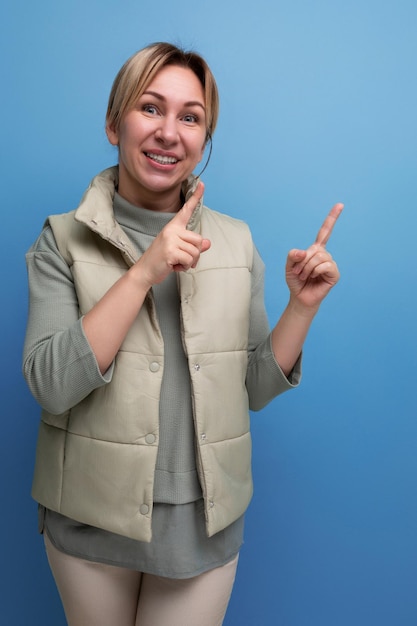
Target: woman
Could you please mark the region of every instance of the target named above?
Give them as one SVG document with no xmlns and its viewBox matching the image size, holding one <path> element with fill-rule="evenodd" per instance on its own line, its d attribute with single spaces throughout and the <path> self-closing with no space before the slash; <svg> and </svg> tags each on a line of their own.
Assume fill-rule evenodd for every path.
<svg viewBox="0 0 417 626">
<path fill-rule="evenodd" d="M 146 47 L 128 60 L 115 79 L 108 104 L 106 130 L 110 143 L 118 148 L 119 164 L 95 176 L 76 211 L 49 217 L 42 232 L 27 256 L 30 291 L 30 306 L 24 358 L 24 373 L 33 394 L 43 408 L 32 496 L 39 502 L 40 522 L 50 563 L 70 626 L 218 625 L 223 621 L 234 579 L 243 533 L 243 520 L 252 492 L 248 407 L 257 411 L 278 394 L 299 384 L 300 352 L 310 324 L 321 302 L 339 278 L 338 268 L 324 247 L 343 205 L 334 206 L 314 243 L 307 251 L 291 250 L 285 271 L 290 292 L 289 304 L 274 329 L 270 333 L 263 302 L 263 266 L 245 224 L 202 206 L 203 185 L 193 174 L 216 127 L 219 100 L 214 78 L 202 57 L 162 42 Z"/>
</svg>

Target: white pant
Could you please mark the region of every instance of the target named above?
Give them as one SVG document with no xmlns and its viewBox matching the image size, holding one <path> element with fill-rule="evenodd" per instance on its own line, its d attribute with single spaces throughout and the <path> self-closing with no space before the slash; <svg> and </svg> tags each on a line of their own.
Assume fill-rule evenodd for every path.
<svg viewBox="0 0 417 626">
<path fill-rule="evenodd" d="M 193 578 L 177 580 L 146 574 L 123 568 L 88 561 L 68 555 L 56 549 L 44 532 L 45 545 L 49 563 L 59 591 L 69 626 L 221 626 L 227 608 L 234 582 L 238 560 L 238 556 L 224 566 L 211 570 Z"/>
</svg>

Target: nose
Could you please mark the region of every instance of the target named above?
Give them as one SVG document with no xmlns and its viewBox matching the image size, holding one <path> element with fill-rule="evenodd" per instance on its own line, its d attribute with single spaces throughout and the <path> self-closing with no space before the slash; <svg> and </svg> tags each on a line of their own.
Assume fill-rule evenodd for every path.
<svg viewBox="0 0 417 626">
<path fill-rule="evenodd" d="M 155 132 L 155 136 L 157 140 L 165 144 L 171 144 L 175 143 L 178 139 L 178 130 L 177 126 L 176 119 L 167 115 L 160 118 L 158 127 Z"/>
</svg>

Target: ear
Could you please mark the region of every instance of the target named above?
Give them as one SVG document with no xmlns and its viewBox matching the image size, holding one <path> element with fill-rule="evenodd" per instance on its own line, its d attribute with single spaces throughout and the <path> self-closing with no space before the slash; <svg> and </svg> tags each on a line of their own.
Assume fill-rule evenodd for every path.
<svg viewBox="0 0 417 626">
<path fill-rule="evenodd" d="M 105 128 L 107 137 L 109 141 L 113 146 L 117 146 L 119 142 L 118 135 L 117 131 L 107 123 Z"/>
<path fill-rule="evenodd" d="M 201 151 L 201 153 L 199 161 L 200 163 L 204 156 L 204 154 L 208 146 L 212 139 L 211 133 L 209 129 L 207 127 L 203 145 Z M 211 152 L 211 147 L 210 149 L 210 154 Z"/>
<path fill-rule="evenodd" d="M 207 144 L 207 140 L 205 140 L 203 145 L 201 149 L 200 158 L 199 156 L 198 163 L 200 163 L 202 161 L 205 151 Z"/>
</svg>

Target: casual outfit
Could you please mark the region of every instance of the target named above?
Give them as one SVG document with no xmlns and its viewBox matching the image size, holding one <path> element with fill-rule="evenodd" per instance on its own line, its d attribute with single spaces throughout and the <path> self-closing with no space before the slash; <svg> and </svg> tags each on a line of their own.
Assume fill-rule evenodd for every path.
<svg viewBox="0 0 417 626">
<path fill-rule="evenodd" d="M 197 268 L 172 275 L 151 289 L 109 370 L 102 376 L 82 328 L 82 318 L 129 267 L 135 263 L 174 214 L 154 212 L 133 206 L 117 194 L 118 167 L 103 172 L 91 182 L 76 212 L 50 217 L 27 257 L 30 291 L 30 311 L 25 347 L 24 371 L 31 391 L 43 408 L 32 495 L 40 504 L 41 525 L 56 549 L 73 557 L 175 579 L 191 578 L 226 564 L 236 557 L 243 538 L 243 516 L 252 495 L 249 409 L 258 410 L 278 394 L 299 384 L 300 362 L 287 379 L 274 359 L 263 299 L 263 264 L 255 248 L 246 224 L 198 204 L 188 226 L 212 242 L 211 248 L 201 256 Z M 186 198 L 193 184 L 192 176 L 182 189 Z"/>
</svg>

